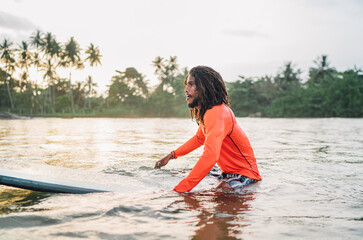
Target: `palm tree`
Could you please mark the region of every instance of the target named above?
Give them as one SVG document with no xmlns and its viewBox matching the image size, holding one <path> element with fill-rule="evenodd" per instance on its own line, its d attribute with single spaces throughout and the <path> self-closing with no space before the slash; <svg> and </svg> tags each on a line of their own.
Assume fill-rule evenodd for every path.
<svg viewBox="0 0 363 240">
<path fill-rule="evenodd" d="M 95 45 L 91 43 L 90 45 L 85 52 L 87 55 L 86 59 L 85 60 L 89 62 L 91 67 L 96 66 L 99 64 L 101 65 L 101 59 L 102 55 L 100 55 L 100 51 L 99 48 L 94 46 Z"/>
<path fill-rule="evenodd" d="M 167 85 L 172 87 L 173 88 L 173 92 L 175 92 L 175 90 L 173 86 L 175 85 L 175 79 L 178 74 L 178 70 L 177 57 L 175 56 L 170 56 L 165 68 L 166 69 L 165 73 L 166 77 L 164 80 L 164 85 Z"/>
<path fill-rule="evenodd" d="M 43 80 L 50 79 L 50 81 L 51 81 L 57 77 L 57 73 L 56 73 L 54 65 L 51 60 L 52 59 L 48 59 L 45 63 L 40 64 L 41 70 L 45 72 L 43 76 Z M 46 98 L 48 94 L 49 98 L 51 94 L 50 87 L 48 87 L 48 90 L 46 95 L 45 96 L 43 104 L 43 112 L 46 113 L 46 110 L 48 106 Z M 54 103 L 53 105 L 53 112 L 54 110 Z"/>
<path fill-rule="evenodd" d="M 155 70 L 155 74 L 159 75 L 160 77 L 160 74 L 164 72 L 164 59 L 162 57 L 158 56 L 157 56 L 152 63 L 154 64 L 152 65 L 156 68 Z"/>
<path fill-rule="evenodd" d="M 40 45 L 40 46 L 43 53 L 46 59 L 45 68 L 43 65 L 43 70 L 47 72 L 45 73 L 47 74 L 43 75 L 48 77 L 48 82 L 49 86 L 48 89 L 52 89 L 51 90 L 49 95 L 52 101 L 53 113 L 55 109 L 55 85 L 56 67 L 58 66 L 59 62 L 59 58 L 61 50 L 60 44 L 56 41 L 55 37 L 49 32 L 47 33 L 46 33 L 43 39 L 44 44 Z"/>
<path fill-rule="evenodd" d="M 169 57 L 168 70 L 171 72 L 173 72 L 177 70 L 178 68 L 177 60 L 177 56 L 171 56 Z"/>
<path fill-rule="evenodd" d="M 30 44 L 36 48 L 41 48 L 45 43 L 43 39 L 43 35 L 41 31 L 39 30 L 38 30 L 29 38 L 31 39 Z"/>
<path fill-rule="evenodd" d="M 5 80 L 7 87 L 8 95 L 10 103 L 12 110 L 14 107 L 14 105 L 10 88 L 10 82 L 12 78 L 12 73 L 14 72 L 15 68 L 14 64 L 15 62 L 13 55 L 13 51 L 15 51 L 10 48 L 11 47 L 13 43 L 6 39 L 4 39 L 2 44 L 0 44 L 0 61 L 5 63 Z"/>
<path fill-rule="evenodd" d="M 165 91 L 165 90 L 169 92 L 175 93 L 175 88 L 173 87 L 174 85 L 175 79 L 178 74 L 178 70 L 177 57 L 175 56 L 170 56 L 168 60 L 161 58 L 163 57 L 157 56 L 153 62 L 153 66 L 157 69 L 155 69 L 155 74 L 157 74 L 160 81 L 160 83 L 157 89 L 157 91 Z"/>
<path fill-rule="evenodd" d="M 44 36 L 42 32 L 39 30 L 37 30 L 30 38 L 30 45 L 34 47 L 33 52 L 31 52 L 31 65 L 35 67 L 37 73 L 42 64 L 42 61 L 41 54 L 42 48 L 45 44 L 44 39 L 43 41 Z M 35 104 L 39 103 L 38 99 L 37 101 L 38 91 L 38 82 L 36 78 L 34 82 L 35 84 Z"/>
<path fill-rule="evenodd" d="M 335 68 L 332 68 L 328 65 L 330 64 L 327 59 L 327 55 L 320 55 L 322 56 L 318 56 L 318 57 L 314 62 L 316 66 L 314 69 L 314 67 L 310 68 L 309 73 L 309 80 L 308 82 L 312 84 L 319 84 L 327 77 L 333 77 L 336 72 Z"/>
<path fill-rule="evenodd" d="M 16 64 L 22 71 L 21 75 L 26 76 L 28 76 L 29 66 L 31 62 L 31 56 L 28 48 L 29 46 L 27 42 L 26 41 L 22 41 L 21 45 L 19 47 L 19 54 L 17 64 Z M 21 80 L 24 80 L 26 84 L 28 84 L 28 80 L 27 77 L 25 78 L 21 78 Z"/>
<path fill-rule="evenodd" d="M 84 83 L 79 81 L 76 81 L 74 85 L 72 86 L 72 90 L 75 104 L 79 106 L 80 106 L 82 101 L 85 97 L 86 93 L 86 87 Z"/>
<path fill-rule="evenodd" d="M 84 110 L 88 102 L 88 106 L 89 110 L 91 108 L 90 103 L 90 98 L 91 94 L 95 93 L 94 89 L 92 88 L 97 86 L 97 83 L 93 82 L 93 80 L 92 76 L 89 75 L 86 79 L 86 85 L 88 89 L 87 92 L 87 98 L 85 99 L 84 106 Z"/>
<path fill-rule="evenodd" d="M 37 70 L 41 64 L 41 60 L 40 55 L 38 52 L 33 52 L 31 56 L 31 64 L 36 67 Z"/>
<path fill-rule="evenodd" d="M 285 91 L 293 88 L 299 86 L 301 80 L 299 76 L 301 74 L 301 70 L 299 69 L 298 68 L 295 72 L 292 62 L 287 62 L 284 67 L 280 69 L 280 71 L 274 79 L 275 82 L 279 90 Z"/>
<path fill-rule="evenodd" d="M 31 53 L 31 57 L 32 59 L 31 63 L 38 71 L 38 69 L 41 64 L 41 60 L 40 52 L 36 50 L 41 50 L 45 44 L 44 40 L 43 39 L 43 35 L 40 30 L 37 30 L 30 38 L 30 45 L 34 47 L 35 49 L 35 51 Z"/>
<path fill-rule="evenodd" d="M 71 100 L 72 113 L 74 114 L 74 102 L 72 90 L 71 77 L 71 73 L 73 66 L 77 69 L 82 69 L 84 66 L 82 61 L 80 57 L 80 54 L 81 50 L 78 43 L 75 41 L 74 37 L 71 37 L 69 41 L 65 44 L 65 47 L 64 51 L 62 55 L 62 62 L 64 67 L 69 67 L 70 71 L 69 76 L 69 92 Z"/>
<path fill-rule="evenodd" d="M 31 63 L 31 55 L 29 51 L 29 45 L 26 41 L 22 41 L 21 45 L 19 47 L 19 53 L 17 65 L 22 71 L 20 79 L 21 80 L 20 84 L 21 88 L 23 85 L 26 86 L 28 93 L 30 102 L 29 102 L 31 107 L 29 108 L 32 109 L 33 107 L 33 91 L 32 84 L 28 78 L 29 78 L 29 67 Z"/>
<path fill-rule="evenodd" d="M 97 66 L 98 64 L 102 65 L 101 63 L 101 59 L 102 55 L 100 53 L 99 47 L 94 46 L 93 42 L 92 44 L 91 42 L 90 44 L 85 52 L 87 55 L 86 59 L 84 60 L 89 62 L 91 67 Z M 93 90 L 92 88 L 93 86 L 97 86 L 97 84 L 93 83 L 93 80 L 91 76 L 88 76 L 87 81 L 86 79 L 88 88 L 87 97 L 85 101 L 84 107 L 85 109 L 86 103 L 87 102 L 88 102 L 88 106 L 90 109 L 90 95 Z"/>
</svg>

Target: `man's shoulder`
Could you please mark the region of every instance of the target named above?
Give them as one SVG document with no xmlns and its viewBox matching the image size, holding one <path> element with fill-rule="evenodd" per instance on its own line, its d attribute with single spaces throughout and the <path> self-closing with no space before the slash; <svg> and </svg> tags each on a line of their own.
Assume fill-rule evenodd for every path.
<svg viewBox="0 0 363 240">
<path fill-rule="evenodd" d="M 228 106 L 227 106 L 224 104 L 219 104 L 221 105 L 216 105 L 212 107 L 213 108 L 207 110 L 207 111 L 214 112 L 218 112 L 229 111 L 228 108 L 229 110 Z"/>
<path fill-rule="evenodd" d="M 231 111 L 227 105 L 223 104 L 221 105 L 217 105 L 206 111 L 204 117 L 204 121 L 206 129 L 207 132 L 209 128 L 213 126 L 217 126 L 218 130 L 221 131 L 225 131 L 225 133 L 230 132 L 232 124 L 231 126 L 230 124 L 233 120 Z M 218 124 L 223 124 L 221 125 Z"/>
<path fill-rule="evenodd" d="M 219 117 L 224 117 L 225 113 L 229 113 L 229 108 L 224 104 L 220 104 L 222 105 L 216 105 L 209 109 L 205 112 L 205 117 L 214 117 L 212 118 Z"/>
</svg>

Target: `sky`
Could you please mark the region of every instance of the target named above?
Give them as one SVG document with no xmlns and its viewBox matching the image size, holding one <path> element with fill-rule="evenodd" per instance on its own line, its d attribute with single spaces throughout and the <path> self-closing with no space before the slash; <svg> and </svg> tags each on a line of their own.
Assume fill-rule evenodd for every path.
<svg viewBox="0 0 363 240">
<path fill-rule="evenodd" d="M 318 56 L 327 55 L 331 66 L 341 71 L 356 67 L 363 68 L 363 1 L 358 0 L 204 0 L 25 0 L 1 0 L 0 17 L 0 43 L 6 38 L 19 45 L 22 40 L 28 40 L 37 29 L 45 33 L 50 31 L 60 43 L 65 43 L 73 36 L 83 50 L 91 43 L 99 47 L 102 57 L 100 66 L 72 72 L 72 80 L 84 81 L 89 74 L 97 82 L 99 94 L 105 92 L 117 70 L 123 71 L 129 67 L 133 67 L 146 76 L 151 86 L 158 83 L 152 63 L 157 56 L 165 58 L 177 55 L 179 68 L 190 68 L 197 65 L 207 65 L 220 72 L 225 81 L 236 81 L 240 76 L 257 77 L 276 74 L 286 63 L 291 61 L 297 69 L 301 69 L 303 78 L 307 77 L 308 71 Z"/>
</svg>

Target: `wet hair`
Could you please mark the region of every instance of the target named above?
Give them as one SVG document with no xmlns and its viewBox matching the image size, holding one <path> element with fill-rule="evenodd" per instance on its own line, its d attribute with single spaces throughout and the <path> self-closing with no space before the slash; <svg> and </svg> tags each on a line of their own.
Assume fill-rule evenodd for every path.
<svg viewBox="0 0 363 240">
<path fill-rule="evenodd" d="M 193 76 L 195 80 L 196 88 L 198 92 L 200 109 L 196 108 L 198 107 L 190 108 L 190 114 L 192 118 L 196 120 L 199 124 L 204 124 L 203 118 L 206 111 L 214 106 L 222 104 L 225 104 L 230 107 L 230 103 L 227 90 L 223 79 L 219 73 L 213 69 L 209 67 L 205 66 L 196 66 L 191 69 L 187 75 L 184 81 L 184 85 L 186 86 L 188 76 Z"/>
</svg>

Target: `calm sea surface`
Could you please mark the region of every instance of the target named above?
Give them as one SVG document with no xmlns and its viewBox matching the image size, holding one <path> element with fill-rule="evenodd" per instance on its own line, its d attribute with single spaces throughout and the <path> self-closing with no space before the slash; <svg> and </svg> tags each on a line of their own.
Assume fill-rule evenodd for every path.
<svg viewBox="0 0 363 240">
<path fill-rule="evenodd" d="M 254 149 L 263 180 L 238 192 L 220 192 L 212 190 L 219 180 L 209 175 L 190 193 L 182 195 L 171 191 L 176 184 L 189 172 L 202 152 L 202 148 L 184 157 L 170 161 L 166 167 L 160 170 L 153 169 L 155 162 L 190 138 L 197 129 L 197 125 L 189 119 L 106 119 L 52 119 L 0 120 L 0 168 L 46 176 L 118 187 L 118 192 L 96 193 L 80 195 L 43 193 L 0 186 L 0 239 L 201 239 L 363 239 L 363 119 L 271 119 L 241 118 L 237 120 L 248 136 Z"/>
</svg>

